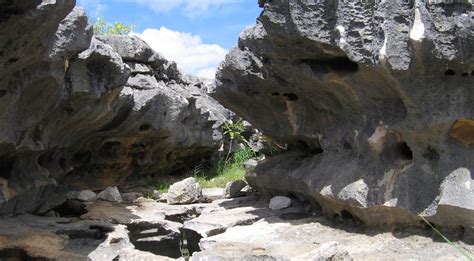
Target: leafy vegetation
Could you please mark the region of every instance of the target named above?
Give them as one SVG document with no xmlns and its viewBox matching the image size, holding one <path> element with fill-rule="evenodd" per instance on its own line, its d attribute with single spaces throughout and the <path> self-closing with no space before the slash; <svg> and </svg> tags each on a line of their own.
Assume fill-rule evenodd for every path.
<svg viewBox="0 0 474 261">
<path fill-rule="evenodd" d="M 229 182 L 243 179 L 245 175 L 245 170 L 244 163 L 248 160 L 255 157 L 256 153 L 248 147 L 245 147 L 238 150 L 233 154 L 231 159 L 227 161 L 223 161 L 221 160 L 213 162 L 208 168 L 203 168 L 202 165 L 198 166 L 194 171 L 194 176 L 203 188 L 209 188 L 218 187 L 223 188 Z"/>
<path fill-rule="evenodd" d="M 193 169 L 191 174 L 203 188 L 213 188 L 218 187 L 223 188 L 229 182 L 243 179 L 245 175 L 245 170 L 244 163 L 248 160 L 257 157 L 256 152 L 251 149 L 242 133 L 245 129 L 243 121 L 241 120 L 235 123 L 229 122 L 225 122 L 223 126 L 223 132 L 230 140 L 229 151 L 225 159 L 220 158 L 213 161 L 208 165 L 200 164 Z M 167 191 L 172 182 L 161 181 L 160 183 L 156 183 L 150 184 L 154 189 L 163 192 Z M 232 147 L 234 143 L 236 144 L 241 143 L 242 147 L 232 153 Z"/>
<path fill-rule="evenodd" d="M 132 25 L 125 25 L 119 22 L 116 22 L 112 24 L 111 23 L 107 23 L 104 19 L 99 17 L 94 25 L 94 34 L 97 35 L 126 35 L 130 33 L 134 28 L 136 26 Z"/>
<path fill-rule="evenodd" d="M 229 137 L 230 141 L 228 151 L 228 153 L 225 159 L 225 163 L 226 162 L 228 161 L 232 151 L 234 142 L 243 142 L 244 144 L 248 144 L 245 138 L 242 134 L 242 133 L 245 129 L 244 125 L 243 120 L 239 120 L 238 122 L 234 123 L 230 121 L 228 122 L 224 122 L 223 129 L 223 133 Z"/>
</svg>

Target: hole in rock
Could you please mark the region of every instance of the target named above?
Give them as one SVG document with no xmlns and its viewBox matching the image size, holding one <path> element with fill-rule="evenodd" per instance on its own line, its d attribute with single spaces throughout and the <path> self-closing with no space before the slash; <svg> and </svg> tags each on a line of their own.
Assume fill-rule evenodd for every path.
<svg viewBox="0 0 474 261">
<path fill-rule="evenodd" d="M 11 261 L 21 261 L 25 260 L 38 261 L 45 261 L 54 260 L 42 257 L 34 257 L 29 255 L 28 252 L 22 249 L 18 248 L 8 248 L 0 250 L 0 260 Z"/>
<path fill-rule="evenodd" d="M 0 97 L 2 97 L 6 95 L 7 93 L 7 91 L 5 90 L 0 90 Z"/>
<path fill-rule="evenodd" d="M 191 255 L 195 252 L 197 252 L 201 251 L 199 244 L 199 241 L 203 238 L 200 234 L 195 231 L 186 229 L 181 229 L 182 241 L 181 243 L 184 248 L 188 250 L 189 254 L 190 255 Z"/>
<path fill-rule="evenodd" d="M 91 161 L 91 153 L 89 152 L 78 152 L 73 155 L 73 161 L 76 163 L 87 163 Z"/>
<path fill-rule="evenodd" d="M 56 234 L 61 235 L 66 235 L 71 239 L 82 239 L 80 238 L 88 239 L 105 240 L 107 237 L 107 233 L 108 233 L 113 231 L 113 229 L 105 227 L 99 226 L 91 226 L 87 229 L 67 230 L 60 230 L 56 232 Z"/>
<path fill-rule="evenodd" d="M 340 215 L 343 220 L 355 220 L 355 219 L 352 214 L 348 211 L 346 210 L 342 210 Z"/>
<path fill-rule="evenodd" d="M 298 150 L 312 154 L 320 154 L 324 152 L 324 151 L 320 146 L 319 144 L 308 144 L 307 142 L 300 140 L 298 140 L 292 147 L 296 148 Z"/>
<path fill-rule="evenodd" d="M 6 67 L 18 61 L 20 59 L 18 58 L 13 58 L 9 59 L 5 64 L 5 68 Z"/>
<path fill-rule="evenodd" d="M 474 76 L 474 71 L 471 71 L 471 76 Z"/>
<path fill-rule="evenodd" d="M 181 233 L 177 231 L 173 231 L 172 229 L 166 229 L 163 225 L 159 224 L 154 224 L 146 222 L 139 223 L 135 223 L 127 225 L 127 228 L 129 232 L 129 237 L 132 244 L 139 250 L 149 252 L 158 255 L 166 256 L 172 258 L 178 258 L 182 256 L 181 251 Z"/>
<path fill-rule="evenodd" d="M 190 209 L 184 213 L 175 214 L 171 215 L 166 215 L 165 218 L 167 220 L 183 224 L 186 221 L 199 217 L 200 213 L 199 214 L 195 208 L 191 208 L 193 209 Z"/>
<path fill-rule="evenodd" d="M 270 63 L 270 59 L 267 57 L 263 56 L 262 58 L 261 56 L 262 63 L 265 64 L 269 64 Z"/>
<path fill-rule="evenodd" d="M 15 158 L 11 157 L 0 157 L 0 177 L 1 177 L 8 180 L 11 176 L 12 172 L 15 162 Z"/>
<path fill-rule="evenodd" d="M 428 146 L 426 150 L 422 156 L 426 159 L 433 161 L 436 161 L 440 159 L 440 156 L 437 150 L 430 146 Z"/>
<path fill-rule="evenodd" d="M 338 57 L 330 59 L 323 60 L 311 59 L 301 60 L 301 62 L 309 65 L 311 69 L 314 73 L 326 73 L 335 72 L 345 74 L 343 75 L 354 73 L 359 69 L 359 65 L 346 57 Z"/>
<path fill-rule="evenodd" d="M 447 70 L 446 70 L 444 74 L 446 75 L 444 76 L 454 76 L 455 75 L 455 71 L 450 69 L 449 69 Z"/>
<path fill-rule="evenodd" d="M 151 125 L 147 124 L 143 124 L 139 127 L 139 131 L 143 132 L 146 131 L 150 130 L 151 129 Z"/>
<path fill-rule="evenodd" d="M 279 218 L 283 220 L 298 220 L 308 218 L 312 216 L 311 214 L 307 213 L 286 213 L 279 216 Z"/>
<path fill-rule="evenodd" d="M 278 96 L 281 94 L 278 92 L 274 92 L 270 94 L 273 96 Z"/>
<path fill-rule="evenodd" d="M 106 239 L 109 232 L 113 231 L 112 227 L 107 227 L 98 225 L 94 225 L 87 227 L 82 225 L 78 225 L 78 227 L 74 229 L 68 229 L 58 230 L 55 234 L 69 237 L 68 238 L 67 243 L 63 251 L 67 252 L 71 252 L 77 254 L 85 256 L 92 252 Z"/>
<path fill-rule="evenodd" d="M 61 169 L 66 170 L 67 165 L 66 164 L 66 159 L 64 158 L 59 158 L 58 163 L 61 168 Z"/>
<path fill-rule="evenodd" d="M 105 142 L 100 149 L 100 155 L 104 157 L 113 157 L 116 150 L 121 144 L 119 141 L 107 141 L 109 142 Z"/>
<path fill-rule="evenodd" d="M 76 200 L 67 200 L 64 204 L 54 209 L 61 217 L 79 217 L 82 215 L 87 213 L 86 206 L 83 202 Z"/>
<path fill-rule="evenodd" d="M 465 72 L 461 74 L 462 77 L 466 77 L 470 75 L 469 74 L 468 72 Z"/>
<path fill-rule="evenodd" d="M 344 149 L 348 150 L 352 149 L 352 145 L 347 141 L 344 141 L 343 146 Z"/>
<path fill-rule="evenodd" d="M 397 152 L 399 156 L 403 159 L 408 160 L 412 160 L 413 158 L 413 153 L 412 151 L 406 142 L 398 142 L 396 145 Z"/>
<path fill-rule="evenodd" d="M 286 97 L 288 101 L 295 101 L 299 100 L 299 98 L 296 94 L 292 93 L 284 93 L 283 96 Z"/>
</svg>

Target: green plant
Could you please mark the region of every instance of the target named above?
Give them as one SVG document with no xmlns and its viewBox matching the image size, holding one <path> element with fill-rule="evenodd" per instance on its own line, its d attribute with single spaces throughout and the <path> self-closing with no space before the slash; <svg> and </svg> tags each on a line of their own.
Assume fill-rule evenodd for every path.
<svg viewBox="0 0 474 261">
<path fill-rule="evenodd" d="M 210 188 L 219 187 L 223 188 L 229 182 L 243 179 L 245 175 L 245 171 L 244 162 L 256 156 L 256 154 L 250 147 L 245 147 L 238 150 L 234 153 L 230 159 L 225 161 L 221 159 L 213 161 L 209 166 L 205 167 L 201 165 L 196 166 L 193 171 L 194 176 L 200 185 L 204 188 Z"/>
<path fill-rule="evenodd" d="M 245 127 L 243 121 L 244 120 L 240 120 L 234 123 L 230 121 L 226 122 L 224 122 L 223 129 L 223 133 L 229 137 L 230 141 L 227 155 L 225 159 L 225 163 L 227 164 L 231 153 L 232 151 L 234 141 L 238 142 L 242 142 L 246 144 L 248 143 L 244 136 L 243 137 L 242 133 L 245 129 Z"/>
<path fill-rule="evenodd" d="M 106 22 L 103 18 L 99 17 L 94 25 L 94 34 L 97 35 L 126 35 L 130 33 L 134 28 L 136 26 L 132 25 L 125 25 L 119 22 L 116 22 L 112 24 Z"/>
<path fill-rule="evenodd" d="M 205 173 L 199 176 L 194 176 L 200 185 L 204 188 L 212 188 L 217 187 L 224 188 L 227 183 L 232 181 L 239 180 L 243 179 L 245 175 L 245 170 L 243 166 L 239 164 L 233 164 L 225 165 L 221 162 L 216 165 L 212 167 Z"/>
<path fill-rule="evenodd" d="M 463 255 L 469 260 L 474 261 L 474 256 L 469 253 L 460 246 L 450 240 L 437 229 L 424 217 L 423 216 L 419 216 L 428 226 L 444 240 L 448 243 L 455 249 Z"/>
<path fill-rule="evenodd" d="M 242 165 L 248 160 L 256 157 L 257 156 L 255 152 L 250 147 L 246 146 L 245 147 L 240 149 L 235 152 L 234 153 L 232 157 L 232 161 L 234 164 L 238 164 Z"/>
<path fill-rule="evenodd" d="M 242 133 L 245 129 L 244 124 L 242 120 L 240 120 L 234 123 L 230 122 L 224 122 L 223 128 L 225 136 L 226 135 L 228 135 L 231 140 L 235 140 L 239 141 L 237 142 L 246 141 L 244 137 L 243 138 Z"/>
</svg>

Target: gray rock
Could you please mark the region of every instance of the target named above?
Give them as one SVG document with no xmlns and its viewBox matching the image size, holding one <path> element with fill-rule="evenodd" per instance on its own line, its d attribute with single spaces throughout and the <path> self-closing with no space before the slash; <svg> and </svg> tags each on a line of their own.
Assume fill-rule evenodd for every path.
<svg viewBox="0 0 474 261">
<path fill-rule="evenodd" d="M 171 185 L 168 191 L 167 196 L 167 204 L 189 204 L 198 202 L 202 196 L 202 190 L 200 186 L 193 177 L 191 177 L 175 183 Z"/>
<path fill-rule="evenodd" d="M 273 210 L 278 210 L 287 208 L 291 206 L 291 199 L 287 197 L 281 196 L 276 196 L 271 199 L 269 204 L 269 208 Z"/>
<path fill-rule="evenodd" d="M 65 59 L 69 59 L 78 53 L 87 49 L 88 48 L 92 38 L 93 32 L 92 26 L 88 23 L 88 19 L 83 8 L 79 7 L 75 7 L 67 17 L 61 22 L 55 35 L 54 44 L 49 54 L 50 58 L 62 61 Z"/>
<path fill-rule="evenodd" d="M 155 173 L 170 174 L 200 159 L 207 159 L 219 148 L 223 137 L 221 125 L 231 114 L 207 94 L 202 79 L 182 76 L 176 64 L 165 59 L 137 37 L 123 36 L 106 36 L 92 37 L 91 27 L 82 9 L 74 7 L 74 0 L 47 1 L 24 4 L 15 2 L 0 4 L 0 63 L 2 67 L 0 87 L 0 173 L 0 214 L 31 212 L 45 214 L 53 204 L 47 202 L 55 191 L 68 191 L 71 187 L 98 190 L 121 184 L 125 180 L 139 180 L 144 175 Z"/>
<path fill-rule="evenodd" d="M 224 189 L 220 188 L 203 188 L 202 190 L 203 196 L 210 199 L 210 200 L 214 200 L 223 199 L 224 197 Z"/>
<path fill-rule="evenodd" d="M 247 184 L 245 181 L 241 180 L 236 180 L 238 181 L 232 181 L 227 183 L 224 190 L 224 194 L 225 198 L 232 198 L 242 196 L 243 194 L 241 191 L 243 188 L 247 186 Z"/>
<path fill-rule="evenodd" d="M 138 75 L 132 76 L 130 77 L 126 85 L 128 87 L 136 89 L 152 89 L 159 88 L 159 85 L 155 77 L 148 75 L 140 74 L 136 74 Z"/>
<path fill-rule="evenodd" d="M 127 62 L 126 64 L 128 65 L 131 70 L 131 73 L 134 74 L 152 74 L 152 67 L 149 65 L 144 64 L 140 63 Z"/>
<path fill-rule="evenodd" d="M 440 4 L 433 1 L 370 1 L 362 3 L 355 1 L 292 1 L 285 0 L 267 2 L 255 26 L 241 33 L 237 48 L 230 51 L 217 74 L 214 97 L 267 136 L 289 150 L 260 163 L 247 177 L 249 184 L 265 194 L 292 193 L 316 202 L 331 216 L 346 214 L 371 225 L 390 223 L 416 225 L 420 222 L 418 214 L 422 213 L 441 226 L 470 226 L 472 221 L 461 218 L 474 214 L 468 201 L 457 200 L 451 211 L 456 218 L 452 220 L 445 215 L 433 216 L 445 209 L 440 193 L 446 189 L 443 183 L 453 171 L 462 167 L 472 172 L 474 153 L 473 147 L 474 105 L 465 102 L 473 96 L 474 38 L 472 32 L 472 8 L 471 4 L 455 3 Z"/>
<path fill-rule="evenodd" d="M 143 194 L 139 192 L 129 192 L 125 193 L 121 193 L 121 196 L 124 202 L 132 203 L 136 201 L 138 198 L 143 197 Z"/>
<path fill-rule="evenodd" d="M 100 41 L 109 45 L 122 57 L 124 61 L 129 62 L 148 62 L 150 58 L 156 55 L 152 48 L 137 36 L 115 35 L 111 35 L 107 36 L 97 36 L 96 38 Z"/>
<path fill-rule="evenodd" d="M 341 200 L 353 205 L 357 207 L 367 207 L 367 197 L 369 188 L 368 187 L 366 183 L 361 179 L 344 187 L 339 193 L 337 197 Z"/>
<path fill-rule="evenodd" d="M 72 191 L 67 193 L 67 199 L 76 199 L 82 201 L 91 202 L 89 201 L 94 201 L 98 198 L 97 197 L 96 193 L 90 190 L 83 190 L 81 191 Z"/>
<path fill-rule="evenodd" d="M 109 187 L 97 194 L 97 199 L 113 202 L 122 202 L 123 200 L 119 191 L 117 187 Z"/>
<path fill-rule="evenodd" d="M 244 166 L 247 172 L 252 171 L 253 171 L 258 164 L 258 161 L 255 159 L 250 159 L 245 162 L 244 161 Z"/>
</svg>

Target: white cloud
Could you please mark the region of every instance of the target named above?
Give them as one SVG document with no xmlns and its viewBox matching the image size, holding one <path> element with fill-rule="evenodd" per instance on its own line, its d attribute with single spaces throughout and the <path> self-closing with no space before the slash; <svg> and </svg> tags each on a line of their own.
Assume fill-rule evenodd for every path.
<svg viewBox="0 0 474 261">
<path fill-rule="evenodd" d="M 83 7 L 88 10 L 89 13 L 87 14 L 95 18 L 103 16 L 104 11 L 107 9 L 107 5 L 99 1 L 93 0 L 79 0 L 77 4 L 79 6 Z"/>
<path fill-rule="evenodd" d="M 164 55 L 165 58 L 176 62 L 181 69 L 186 73 L 207 78 L 214 78 L 215 73 L 218 65 L 225 57 L 227 50 L 216 44 L 204 44 L 199 36 L 189 33 L 174 31 L 162 26 L 160 29 L 155 29 L 151 28 L 147 29 L 142 33 L 138 35 L 156 51 Z"/>
<path fill-rule="evenodd" d="M 185 15 L 191 17 L 196 17 L 206 13 L 212 8 L 218 8 L 225 5 L 236 3 L 240 3 L 246 0 L 128 0 L 139 4 L 147 6 L 157 13 L 165 13 L 170 11 L 174 9 L 182 9 Z"/>
</svg>

